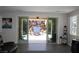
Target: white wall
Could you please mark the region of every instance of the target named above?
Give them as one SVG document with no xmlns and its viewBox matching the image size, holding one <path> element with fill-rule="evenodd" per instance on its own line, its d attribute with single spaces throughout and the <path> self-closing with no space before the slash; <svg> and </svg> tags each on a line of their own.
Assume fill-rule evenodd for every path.
<svg viewBox="0 0 79 59">
<path fill-rule="evenodd" d="M 79 10 L 76 10 L 68 14 L 68 29 L 69 27 L 68 34 L 69 32 L 68 37 L 68 43 L 71 47 L 72 40 L 73 38 L 74 40 L 75 36 L 70 34 L 70 26 L 69 28 L 70 24 L 70 17 L 74 16 L 78 16 L 78 20 L 77 18 L 78 22 L 77 20 L 78 24 L 77 23 L 78 26 L 77 31 L 78 33 L 76 34 L 79 34 L 79 28 L 78 30 L 79 26 Z M 77 41 L 78 39 L 79 41 L 79 36 L 76 36 Z"/>
<path fill-rule="evenodd" d="M 17 11 L 19 12 L 4 12 L 0 15 L 3 17 L 10 17 L 11 18 L 12 16 L 13 22 L 12 28 L 13 27 L 12 29 L 8 29 L 7 31 L 7 29 L 3 29 L 2 32 L 3 38 L 5 42 L 8 41 L 15 41 L 17 44 L 18 40 L 18 24 L 19 16 L 33 16 L 46 17 L 56 17 L 58 19 L 57 24 L 57 43 L 60 44 L 59 36 L 60 37 L 62 35 L 63 31 L 63 26 L 66 25 L 67 25 L 67 15 L 65 14 L 51 13 L 35 12 L 21 12 Z"/>
</svg>

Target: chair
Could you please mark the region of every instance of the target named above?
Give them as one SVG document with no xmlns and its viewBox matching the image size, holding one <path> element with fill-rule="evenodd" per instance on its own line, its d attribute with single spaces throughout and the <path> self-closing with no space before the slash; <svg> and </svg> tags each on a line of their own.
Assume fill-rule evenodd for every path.
<svg viewBox="0 0 79 59">
<path fill-rule="evenodd" d="M 13 42 L 7 42 L 3 43 L 2 36 L 0 34 L 0 53 L 11 53 L 16 52 L 17 48 L 17 45 Z"/>
</svg>

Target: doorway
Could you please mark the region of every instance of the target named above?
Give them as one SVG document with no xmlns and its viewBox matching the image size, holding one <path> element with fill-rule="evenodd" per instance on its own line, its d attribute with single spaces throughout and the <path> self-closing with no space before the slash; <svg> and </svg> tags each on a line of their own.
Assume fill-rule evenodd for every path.
<svg viewBox="0 0 79 59">
<path fill-rule="evenodd" d="M 28 43 L 46 43 L 47 37 L 46 39 L 47 33 L 47 18 L 43 18 L 35 17 L 37 18 L 29 17 L 28 21 L 29 20 L 28 28 L 29 26 L 28 31 L 29 29 L 28 38 Z"/>
<path fill-rule="evenodd" d="M 32 17 L 19 17 L 19 38 L 20 42 L 21 40 L 28 43 L 47 43 L 45 42 L 50 43 L 56 43 L 56 32 L 57 22 L 57 18 L 46 18 Z M 37 26 L 37 29 L 36 29 L 32 27 Z M 36 31 L 40 32 L 38 33 L 33 32 L 36 30 Z M 39 28 L 39 29 L 38 30 L 38 28 Z M 35 29 L 35 30 L 34 30 L 34 29 Z"/>
</svg>

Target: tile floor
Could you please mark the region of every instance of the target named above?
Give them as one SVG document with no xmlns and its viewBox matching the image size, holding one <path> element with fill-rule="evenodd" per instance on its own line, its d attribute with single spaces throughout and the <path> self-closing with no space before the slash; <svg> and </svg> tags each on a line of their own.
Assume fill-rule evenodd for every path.
<svg viewBox="0 0 79 59">
<path fill-rule="evenodd" d="M 33 43 L 29 44 L 24 44 L 26 43 L 22 44 L 18 44 L 17 54 L 18 53 L 33 53 L 31 52 L 36 53 L 71 53 L 70 46 L 66 45 L 62 45 L 52 44 L 43 44 L 35 43 L 31 44 Z"/>
</svg>

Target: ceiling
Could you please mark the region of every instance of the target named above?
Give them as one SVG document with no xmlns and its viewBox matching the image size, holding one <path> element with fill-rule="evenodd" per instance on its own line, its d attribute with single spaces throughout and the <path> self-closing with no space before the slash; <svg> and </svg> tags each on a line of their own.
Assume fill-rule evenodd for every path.
<svg viewBox="0 0 79 59">
<path fill-rule="evenodd" d="M 0 6 L 0 12 L 3 12 L 12 11 L 10 12 L 15 11 L 13 12 L 18 11 L 31 12 L 48 12 L 61 13 L 69 13 L 75 10 L 79 9 L 79 6 Z"/>
</svg>

